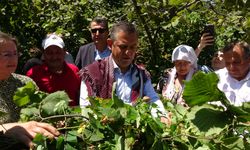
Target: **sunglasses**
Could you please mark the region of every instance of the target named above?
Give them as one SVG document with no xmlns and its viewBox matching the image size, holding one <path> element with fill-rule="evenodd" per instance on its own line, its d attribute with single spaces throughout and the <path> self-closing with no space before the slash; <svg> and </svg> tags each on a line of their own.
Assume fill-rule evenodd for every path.
<svg viewBox="0 0 250 150">
<path fill-rule="evenodd" d="M 98 30 L 100 34 L 101 32 L 101 34 L 107 31 L 106 29 L 102 28 L 97 28 L 95 29 L 91 29 L 91 30 L 92 33 L 96 33 Z"/>
</svg>

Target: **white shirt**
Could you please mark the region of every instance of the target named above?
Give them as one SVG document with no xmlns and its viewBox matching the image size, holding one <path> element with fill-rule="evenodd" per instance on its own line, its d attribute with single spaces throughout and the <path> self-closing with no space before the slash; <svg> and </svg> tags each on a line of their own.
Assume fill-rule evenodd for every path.
<svg viewBox="0 0 250 150">
<path fill-rule="evenodd" d="M 220 80 L 217 86 L 223 92 L 224 92 L 227 98 L 231 103 L 232 104 L 236 106 L 241 106 L 243 102 L 250 102 L 250 71 L 245 78 L 239 81 L 230 76 L 226 68 L 221 69 L 214 72 L 218 75 L 218 76 Z"/>
</svg>

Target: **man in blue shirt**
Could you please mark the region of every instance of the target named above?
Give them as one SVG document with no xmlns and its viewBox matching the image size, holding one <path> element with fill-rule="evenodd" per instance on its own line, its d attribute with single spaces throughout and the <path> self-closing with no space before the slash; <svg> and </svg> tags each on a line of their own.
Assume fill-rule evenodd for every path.
<svg viewBox="0 0 250 150">
<path fill-rule="evenodd" d="M 80 72 L 82 78 L 80 96 L 80 105 L 82 108 L 90 104 L 88 100 L 88 96 L 94 96 L 106 99 L 107 98 L 111 98 L 112 94 L 112 89 L 115 85 L 115 92 L 118 97 L 125 103 L 132 105 L 136 105 L 137 98 L 143 98 L 147 97 L 149 99 L 149 103 L 154 103 L 159 107 L 151 110 L 153 116 L 160 115 L 163 122 L 170 122 L 170 118 L 167 118 L 166 112 L 162 103 L 154 89 L 152 85 L 149 73 L 142 67 L 133 63 L 138 47 L 138 34 L 136 29 L 133 24 L 125 22 L 119 22 L 112 27 L 111 34 L 112 45 L 111 48 L 112 54 L 108 57 L 99 61 L 97 61 L 83 68 Z"/>
</svg>

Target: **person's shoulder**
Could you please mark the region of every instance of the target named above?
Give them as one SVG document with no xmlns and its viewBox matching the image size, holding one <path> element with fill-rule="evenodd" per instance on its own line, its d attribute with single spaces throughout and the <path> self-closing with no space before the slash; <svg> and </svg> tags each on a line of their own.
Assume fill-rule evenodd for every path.
<svg viewBox="0 0 250 150">
<path fill-rule="evenodd" d="M 12 72 L 12 77 L 13 77 L 15 81 L 17 81 L 21 82 L 22 85 L 24 85 L 30 82 L 34 85 L 37 90 L 39 89 L 34 80 L 31 78 L 27 76 L 19 74 L 13 73 Z"/>
<path fill-rule="evenodd" d="M 44 69 L 44 64 L 41 64 L 39 65 L 34 66 L 30 69 L 35 70 L 39 70 Z"/>
<path fill-rule="evenodd" d="M 105 64 L 107 61 L 107 59 L 105 58 L 103 59 L 102 59 L 95 61 L 92 63 L 87 65 L 85 68 L 92 68 L 95 67 L 93 68 L 98 67 L 102 64 Z"/>
<path fill-rule="evenodd" d="M 228 70 L 225 68 L 221 68 L 223 69 L 216 70 L 215 72 L 219 78 L 221 80 L 219 81 L 223 81 L 227 82 L 227 78 L 229 77 Z"/>
<path fill-rule="evenodd" d="M 223 75 L 224 73 L 224 75 L 228 73 L 226 72 L 228 72 L 226 68 L 224 66 L 224 68 L 214 71 L 217 75 Z"/>
<path fill-rule="evenodd" d="M 88 48 L 94 46 L 94 42 L 89 43 L 85 44 L 80 47 L 80 50 Z"/>
<path fill-rule="evenodd" d="M 77 72 L 79 71 L 78 67 L 76 65 L 69 63 L 66 62 L 66 65 L 71 69 Z"/>
<path fill-rule="evenodd" d="M 24 75 L 13 73 L 12 74 L 13 78 L 17 80 L 19 80 L 23 83 L 34 82 L 30 77 Z"/>
<path fill-rule="evenodd" d="M 144 72 L 147 78 L 151 78 L 151 74 L 150 73 L 145 67 L 143 64 L 134 64 L 140 71 Z"/>
<path fill-rule="evenodd" d="M 29 76 L 32 74 L 43 71 L 44 69 L 43 64 L 39 64 L 41 65 L 36 65 L 32 67 L 27 71 L 26 75 Z"/>
</svg>

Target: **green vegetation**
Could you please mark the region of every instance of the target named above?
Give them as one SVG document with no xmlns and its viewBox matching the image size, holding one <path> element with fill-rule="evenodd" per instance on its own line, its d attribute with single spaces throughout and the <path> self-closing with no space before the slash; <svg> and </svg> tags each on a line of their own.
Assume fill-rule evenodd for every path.
<svg viewBox="0 0 250 150">
<path fill-rule="evenodd" d="M 147 149 L 178 149 L 206 149 L 210 150 L 225 149 L 250 149 L 250 144 L 249 131 L 250 127 L 249 122 L 250 103 L 245 103 L 240 107 L 232 106 L 226 99 L 224 95 L 216 88 L 213 92 L 211 89 L 218 83 L 218 78 L 214 73 L 206 74 L 198 72 L 191 81 L 186 83 L 186 87 L 184 93 L 184 97 L 190 108 L 186 108 L 181 105 L 173 105 L 167 99 L 162 99 L 167 110 L 172 113 L 172 124 L 168 125 L 161 123 L 159 118 L 153 118 L 150 112 L 151 106 L 139 99 L 135 107 L 125 104 L 114 95 L 112 99 L 89 98 L 91 105 L 83 109 L 82 115 L 79 108 L 71 108 L 67 106 L 69 98 L 65 93 L 61 91 L 49 94 L 41 92 L 35 91 L 35 87 L 30 83 L 18 90 L 14 98 L 16 104 L 22 107 L 21 114 L 21 121 L 25 121 L 33 120 L 47 122 L 57 127 L 61 134 L 57 139 L 48 139 L 39 134 L 34 140 L 37 149 L 54 149 L 58 150 L 69 149 L 73 150 L 86 149 L 122 149 L 126 150 Z M 219 101 L 223 105 L 213 105 L 208 102 Z"/>
</svg>

